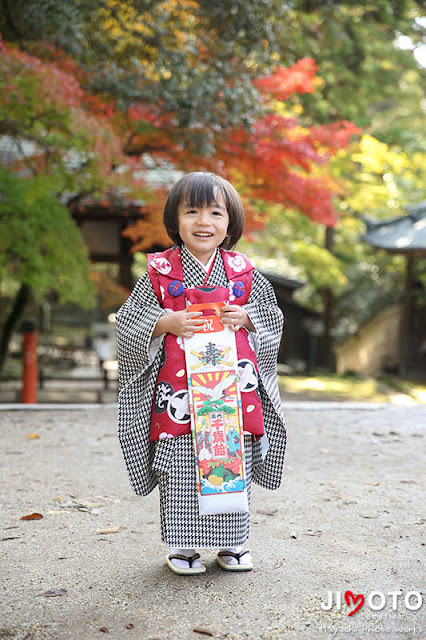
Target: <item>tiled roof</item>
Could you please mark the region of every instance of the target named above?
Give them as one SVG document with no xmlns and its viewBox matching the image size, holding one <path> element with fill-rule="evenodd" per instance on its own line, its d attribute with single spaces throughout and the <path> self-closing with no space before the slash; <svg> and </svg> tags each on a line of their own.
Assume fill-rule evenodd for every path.
<svg viewBox="0 0 426 640">
<path fill-rule="evenodd" d="M 394 253 L 413 253 L 426 255 L 426 200 L 412 207 L 407 207 L 408 215 L 398 217 L 383 221 L 374 221 L 364 218 L 367 228 L 367 232 L 362 236 L 364 240 L 373 246 Z"/>
</svg>

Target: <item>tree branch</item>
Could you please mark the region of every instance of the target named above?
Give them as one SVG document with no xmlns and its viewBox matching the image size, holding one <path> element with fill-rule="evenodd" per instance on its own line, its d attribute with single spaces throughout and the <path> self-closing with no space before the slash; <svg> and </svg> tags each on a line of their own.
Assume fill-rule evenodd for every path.
<svg viewBox="0 0 426 640">
<path fill-rule="evenodd" d="M 23 38 L 23 34 L 19 30 L 16 25 L 11 13 L 9 5 L 9 0 L 2 0 L 4 11 L 8 26 L 15 35 L 17 40 L 22 44 Z"/>
</svg>

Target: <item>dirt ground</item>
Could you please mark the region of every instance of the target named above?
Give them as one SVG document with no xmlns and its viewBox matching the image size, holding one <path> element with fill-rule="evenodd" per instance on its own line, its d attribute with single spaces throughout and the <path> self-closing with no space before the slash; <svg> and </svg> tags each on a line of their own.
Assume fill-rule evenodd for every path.
<svg viewBox="0 0 426 640">
<path fill-rule="evenodd" d="M 175 577 L 164 563 L 166 549 L 160 540 L 157 489 L 147 498 L 138 498 L 131 491 L 116 437 L 116 408 L 108 407 L 41 410 L 0 410 L 1 473 L 1 573 L 0 638 L 10 640 L 193 639 L 211 637 L 232 640 L 327 640 L 426 639 L 425 535 L 426 517 L 425 482 L 426 438 L 426 409 L 424 405 L 401 406 L 301 402 L 285 406 L 289 437 L 285 473 L 281 488 L 273 493 L 254 486 L 250 546 L 255 566 L 254 572 L 244 574 L 224 573 L 216 564 L 214 550 L 203 551 L 208 573 L 195 577 Z M 36 511 L 42 519 L 21 520 Z M 326 609 L 330 591 L 333 596 L 333 607 Z"/>
</svg>

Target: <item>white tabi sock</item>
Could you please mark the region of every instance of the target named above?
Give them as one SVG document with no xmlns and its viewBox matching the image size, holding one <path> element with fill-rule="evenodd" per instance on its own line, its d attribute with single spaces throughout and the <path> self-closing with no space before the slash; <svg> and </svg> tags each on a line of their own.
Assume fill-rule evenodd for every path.
<svg viewBox="0 0 426 640">
<path fill-rule="evenodd" d="M 235 558 L 231 556 L 224 556 L 222 557 L 225 562 L 230 565 L 238 565 L 236 564 L 245 565 L 250 565 L 252 562 L 251 558 L 250 553 L 246 553 L 240 558 L 240 562 Z M 219 551 L 230 551 L 234 553 L 239 553 L 243 551 L 244 547 L 234 547 L 230 548 L 223 548 Z"/>
<path fill-rule="evenodd" d="M 195 549 L 182 549 L 170 547 L 170 555 L 176 555 L 174 554 L 184 555 L 188 557 L 192 556 L 196 553 Z M 177 567 L 177 568 L 186 569 L 189 567 L 189 563 L 183 560 L 177 559 L 172 559 L 171 561 L 173 565 Z M 192 567 L 198 568 L 202 566 L 200 559 L 195 559 L 192 564 Z"/>
</svg>

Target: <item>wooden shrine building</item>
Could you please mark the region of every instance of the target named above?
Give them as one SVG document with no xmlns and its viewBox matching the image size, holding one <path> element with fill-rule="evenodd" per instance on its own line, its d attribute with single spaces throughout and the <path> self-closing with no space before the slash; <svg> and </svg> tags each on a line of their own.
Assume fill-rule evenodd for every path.
<svg viewBox="0 0 426 640">
<path fill-rule="evenodd" d="M 413 273 L 414 260 L 426 258 L 426 201 L 411 207 L 406 207 L 407 215 L 379 222 L 374 222 L 364 218 L 368 229 L 363 239 L 374 247 L 395 254 L 400 254 L 406 256 L 406 267 L 405 286 L 401 306 L 399 357 L 399 371 L 403 376 L 409 371 L 424 372 L 426 368 L 426 310 L 424 286 L 419 282 L 414 282 Z M 420 286 L 423 291 L 417 291 Z"/>
</svg>

